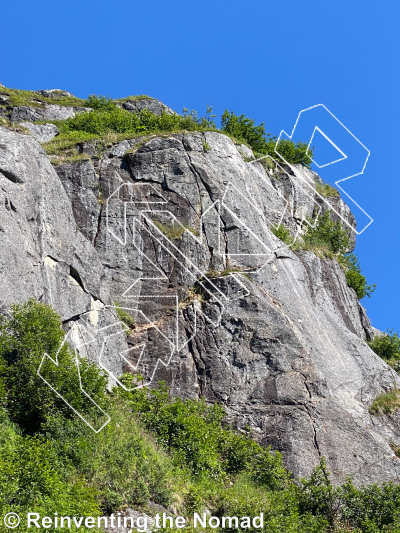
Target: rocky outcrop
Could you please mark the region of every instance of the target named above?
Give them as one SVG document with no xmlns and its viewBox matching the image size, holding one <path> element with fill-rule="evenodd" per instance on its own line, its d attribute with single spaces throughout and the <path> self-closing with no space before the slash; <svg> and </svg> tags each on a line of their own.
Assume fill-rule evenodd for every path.
<svg viewBox="0 0 400 533">
<path fill-rule="evenodd" d="M 130 112 L 135 113 L 139 112 L 146 109 L 159 116 L 163 113 L 172 114 L 174 113 L 173 110 L 161 102 L 155 99 L 146 97 L 147 98 L 134 98 L 126 100 L 122 105 L 122 107 Z"/>
<path fill-rule="evenodd" d="M 21 122 L 19 125 L 25 128 L 30 132 L 33 137 L 41 143 L 49 142 L 60 133 L 57 127 L 53 124 L 44 124 L 36 125 L 30 122 Z"/>
<path fill-rule="evenodd" d="M 62 184 L 43 149 L 32 137 L 0 128 L 0 245 L 2 251 L 0 255 L 0 281 L 2 285 L 0 304 L 4 313 L 12 303 L 23 303 L 32 295 L 38 300 L 53 305 L 60 315 L 66 330 L 80 328 L 80 316 L 112 303 L 108 288 L 104 281 L 104 270 L 93 246 L 77 228 L 71 204 Z M 115 371 L 121 372 L 122 364 L 119 355 L 121 348 L 119 344 L 112 365 Z M 102 315 L 102 322 L 112 321 L 114 313 L 107 308 Z M 99 339 L 100 344 L 86 354 L 97 361 L 101 343 Z M 89 318 L 95 321 L 97 316 L 89 314 Z"/>
<path fill-rule="evenodd" d="M 31 122 L 57 120 L 64 120 L 75 116 L 76 112 L 87 112 L 90 108 L 79 108 L 67 106 L 63 106 L 51 104 L 43 105 L 34 107 L 28 106 L 19 106 L 13 107 L 10 117 L 10 121 L 14 123 L 15 122 L 27 121 Z"/>
<path fill-rule="evenodd" d="M 146 381 L 165 379 L 174 395 L 222 402 L 230 420 L 240 431 L 250 426 L 256 440 L 281 451 L 293 475 L 307 475 L 324 455 L 337 483 L 352 474 L 356 483 L 399 479 L 400 461 L 391 450 L 391 441 L 400 442 L 400 419 L 371 417 L 367 409 L 377 394 L 400 385 L 399 376 L 370 349 L 365 341 L 374 335 L 365 312 L 336 261 L 324 259 L 306 251 L 294 252 L 275 236 L 270 227 L 283 221 L 295 236 L 306 217 L 311 217 L 322 203 L 313 188 L 317 175 L 303 168 L 277 169 L 250 160 L 251 156 L 222 134 L 207 132 L 128 140 L 116 145 L 102 155 L 53 167 L 35 139 L 0 129 L 0 192 L 3 197 L 0 213 L 2 304 L 4 309 L 14 301 L 23 301 L 31 294 L 56 306 L 66 324 L 83 320 L 83 315 L 115 300 L 131 310 L 137 324 L 127 337 L 130 356 L 119 361 L 122 345 L 109 350 L 109 362 L 115 373 L 139 368 Z M 335 200 L 337 209 L 352 224 L 352 214 L 340 198 Z M 302 174 L 301 187 L 295 173 Z"/>
</svg>

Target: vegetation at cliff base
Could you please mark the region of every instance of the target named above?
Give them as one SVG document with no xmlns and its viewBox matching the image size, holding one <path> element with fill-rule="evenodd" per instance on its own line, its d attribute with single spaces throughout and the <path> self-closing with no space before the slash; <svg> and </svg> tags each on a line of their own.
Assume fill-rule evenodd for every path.
<svg viewBox="0 0 400 533">
<path fill-rule="evenodd" d="M 251 434 L 240 433 L 226 423 L 223 407 L 198 400 L 172 399 L 163 383 L 156 390 L 138 389 L 128 392 L 121 388 L 106 392 L 104 376 L 94 364 L 79 361 L 88 391 L 111 417 L 111 421 L 97 435 L 55 395 L 39 377 L 37 381 L 35 370 L 41 362 L 44 349 L 54 361 L 63 336 L 60 321 L 52 308 L 32 299 L 24 304 L 13 306 L 10 316 L 1 318 L 0 342 L 0 513 L 17 512 L 23 518 L 28 511 L 51 517 L 56 511 L 59 516 L 99 516 L 120 510 L 127 506 L 152 513 L 151 506 L 156 504 L 190 518 L 193 512 L 203 513 L 206 509 L 214 516 L 255 516 L 264 513 L 264 528 L 238 528 L 242 531 L 270 533 L 399 532 L 400 486 L 389 483 L 356 489 L 350 480 L 340 487 L 333 487 L 323 459 L 309 479 L 294 480 L 284 466 L 281 455 L 261 446 L 251 439 Z M 61 370 L 63 365 L 68 369 L 75 356 L 65 344 L 58 376 L 52 375 L 58 391 L 78 393 L 69 372 Z M 85 417 L 91 414 L 90 403 L 76 406 Z M 132 385 L 133 376 L 125 375 L 122 379 L 127 386 Z M 33 394 L 33 385 L 39 389 L 28 402 L 25 388 Z M 21 412 L 20 403 L 31 412 L 31 420 Z M 223 530 L 232 533 L 237 530 L 231 527 Z M 27 531 L 22 521 L 19 531 Z M 195 531 L 190 524 L 185 531 Z M 7 531 L 1 522 L 0 531 Z M 206 532 L 216 531 L 208 526 Z"/>
</svg>

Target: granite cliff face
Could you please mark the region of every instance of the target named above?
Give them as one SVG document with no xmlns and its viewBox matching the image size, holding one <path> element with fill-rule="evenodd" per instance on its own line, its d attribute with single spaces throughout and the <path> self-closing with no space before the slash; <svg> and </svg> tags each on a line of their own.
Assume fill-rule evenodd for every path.
<svg viewBox="0 0 400 533">
<path fill-rule="evenodd" d="M 116 377 L 138 365 L 145 380 L 166 380 L 173 395 L 222 402 L 231 422 L 241 431 L 250 425 L 255 440 L 282 451 L 288 468 L 297 476 L 308 474 L 323 455 L 337 483 L 350 474 L 358 484 L 400 479 L 400 462 L 390 447 L 391 441 L 400 442 L 400 418 L 371 416 L 367 409 L 377 394 L 400 386 L 399 376 L 369 349 L 365 341 L 375 335 L 365 312 L 335 259 L 323 259 L 307 251 L 292 252 L 269 229 L 281 219 L 294 233 L 305 216 L 312 216 L 320 202 L 312 190 L 319 176 L 301 167 L 283 172 L 252 161 L 249 148 L 235 145 L 227 136 L 213 132 L 144 137 L 123 141 L 99 155 L 90 142 L 79 148 L 85 158 L 53 166 L 37 139 L 0 127 L 0 179 L 1 305 L 4 313 L 11 303 L 23 302 L 31 295 L 54 306 L 62 317 L 66 330 L 83 331 L 88 311 L 104 324 L 111 323 L 116 315 L 112 308 L 113 300 L 130 309 L 137 323 L 128 335 L 108 346 L 107 367 Z M 336 209 L 351 222 L 352 214 L 341 199 L 334 199 Z M 84 355 L 98 360 L 99 345 L 93 345 Z M 302 188 L 293 175 L 294 170 L 303 178 Z M 33 119 L 25 114 L 17 120 Z M 171 348 L 172 331 L 176 342 Z M 167 366 L 156 364 L 160 358 Z"/>
</svg>

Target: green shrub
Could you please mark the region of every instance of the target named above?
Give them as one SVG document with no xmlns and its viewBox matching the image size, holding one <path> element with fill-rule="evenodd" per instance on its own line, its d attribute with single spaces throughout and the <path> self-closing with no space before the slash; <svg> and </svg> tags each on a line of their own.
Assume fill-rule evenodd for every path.
<svg viewBox="0 0 400 533">
<path fill-rule="evenodd" d="M 55 394 L 37 373 L 44 354 L 48 354 L 54 361 L 58 357 L 59 367 L 46 359 L 43 369 L 47 381 L 80 412 L 90 414 L 93 405 L 80 389 L 75 355 L 66 344 L 62 344 L 65 335 L 58 315 L 51 307 L 31 299 L 25 303 L 12 306 L 10 318 L 0 316 L 0 378 L 6 391 L 7 398 L 6 407 L 12 421 L 16 423 L 25 431 L 29 433 L 37 432 L 48 416 L 56 412 L 61 412 L 67 417 L 72 416 L 72 411 L 59 396 Z M 99 404 L 103 402 L 107 380 L 100 372 L 97 366 L 85 360 L 80 360 L 80 374 L 84 390 Z"/>
<path fill-rule="evenodd" d="M 36 512 L 44 516 L 52 516 L 56 511 L 61 516 L 95 516 L 100 514 L 100 508 L 97 502 L 97 492 L 92 488 L 87 486 L 83 479 L 76 476 L 74 481 L 62 479 L 59 472 L 59 459 L 55 450 L 50 442 L 42 442 L 39 438 L 21 437 L 11 425 L 3 422 L 0 426 L 0 512 L 2 516 L 9 512 L 17 512 L 21 518 L 21 528 L 25 526 L 25 519 L 27 512 Z M 6 531 L 0 525 L 0 531 Z M 74 526 L 72 531 L 79 531 Z M 56 531 L 53 527 L 49 531 Z"/>
<path fill-rule="evenodd" d="M 262 123 L 256 127 L 254 120 L 249 118 L 244 115 L 237 116 L 232 112 L 225 110 L 221 118 L 221 130 L 226 133 L 230 134 L 238 140 L 248 143 L 254 151 L 265 155 L 264 153 L 266 149 L 266 137 L 271 136 L 265 132 L 265 124 Z"/>
<path fill-rule="evenodd" d="M 336 255 L 345 253 L 349 245 L 349 238 L 347 230 L 343 228 L 342 224 L 339 221 L 335 222 L 331 219 L 329 211 L 325 211 L 325 213 L 319 216 L 313 226 L 308 226 L 306 233 L 304 236 L 304 245 L 306 249 L 320 249 L 328 251 L 328 253 Z"/>
<path fill-rule="evenodd" d="M 108 96 L 106 97 L 102 95 L 98 95 L 92 94 L 84 101 L 84 106 L 89 107 L 96 110 L 106 110 L 110 111 L 117 108 L 116 103 Z"/>
<path fill-rule="evenodd" d="M 397 332 L 396 334 L 392 329 L 388 329 L 386 334 L 384 334 L 377 336 L 371 341 L 368 342 L 368 344 L 375 353 L 389 364 L 395 368 L 398 369 L 400 358 L 400 339 Z"/>
<path fill-rule="evenodd" d="M 107 513 L 115 512 L 126 506 L 137 508 L 146 504 L 148 500 L 164 505 L 169 505 L 173 499 L 174 492 L 178 483 L 179 475 L 168 456 L 154 445 L 154 440 L 145 434 L 142 427 L 136 418 L 122 400 L 111 397 L 106 409 L 112 420 L 100 433 L 96 434 L 78 419 L 67 419 L 58 415 L 50 416 L 43 428 L 45 438 L 53 445 L 64 468 L 73 468 L 77 475 L 86 479 L 90 486 L 95 487 L 98 494 L 98 500 L 103 511 Z"/>
<path fill-rule="evenodd" d="M 275 147 L 278 152 L 288 163 L 295 164 L 301 164 L 307 168 L 311 168 L 312 161 L 311 158 L 313 153 L 312 149 L 308 150 L 308 145 L 300 141 L 296 143 L 288 139 L 281 139 L 276 147 L 277 137 L 273 137 L 268 140 L 266 153 L 277 160 L 277 155 L 275 151 Z M 307 153 L 311 155 L 310 158 Z"/>
<path fill-rule="evenodd" d="M 264 448 L 247 437 L 223 426 L 223 422 L 225 414 L 221 406 L 217 404 L 210 406 L 203 401 L 169 399 L 168 389 L 161 383 L 159 389 L 148 392 L 144 390 L 135 390 L 129 393 L 120 392 L 135 412 L 140 413 L 140 418 L 147 428 L 156 433 L 158 443 L 167 448 L 172 452 L 176 465 L 184 468 L 188 467 L 194 476 L 209 475 L 216 479 L 227 474 L 234 475 L 246 471 L 255 482 L 273 488 L 281 487 L 288 479 L 286 471 L 283 466 L 281 455 Z M 130 376 L 123 378 L 129 381 Z"/>
<path fill-rule="evenodd" d="M 53 121 L 59 128 L 61 133 L 70 135 L 74 132 L 83 132 L 94 135 L 103 135 L 110 132 L 121 134 L 146 134 L 158 132 L 171 132 L 184 130 L 191 131 L 201 131 L 215 127 L 211 113 L 212 108 L 208 106 L 206 117 L 198 118 L 196 112 L 187 110 L 181 115 L 175 113 L 169 114 L 164 112 L 159 116 L 146 109 L 135 113 L 117 107 L 114 102 L 104 97 L 93 96 L 86 101 L 92 103 L 93 111 L 82 113 L 63 121 Z"/>
<path fill-rule="evenodd" d="M 344 255 L 342 264 L 343 264 L 347 282 L 349 287 L 351 287 L 356 293 L 359 300 L 365 297 L 370 297 L 376 288 L 376 284 L 369 285 L 365 277 L 361 272 L 361 268 L 356 255 L 352 253 Z"/>
<path fill-rule="evenodd" d="M 282 240 L 285 244 L 290 245 L 293 243 L 294 239 L 291 235 L 289 229 L 283 224 L 281 224 L 277 226 L 271 226 L 271 230 L 275 236 Z"/>
<path fill-rule="evenodd" d="M 119 304 L 116 302 L 114 302 L 114 306 L 116 310 L 119 320 L 122 322 L 131 330 L 135 329 L 136 325 L 136 321 L 135 320 L 125 309 L 121 308 Z"/>
<path fill-rule="evenodd" d="M 266 133 L 264 122 L 256 126 L 254 120 L 249 118 L 244 115 L 237 116 L 232 112 L 225 110 L 221 118 L 221 128 L 222 132 L 229 134 L 238 140 L 247 143 L 259 157 L 269 155 L 275 159 L 278 159 L 275 149 L 277 141 L 277 137 L 271 137 L 271 134 Z M 294 143 L 290 140 L 280 140 L 278 150 L 287 162 L 293 164 L 301 164 L 310 169 L 311 164 L 311 159 L 306 154 L 308 146 L 303 142 Z M 310 152 L 312 156 L 312 150 Z"/>
<path fill-rule="evenodd" d="M 51 402 L 47 414 L 38 395 L 31 395 L 30 413 L 42 412 L 43 420 L 36 435 L 28 436 L 8 419 L 8 413 L 14 413 L 13 401 L 18 401 L 17 392 L 10 389 L 10 376 L 14 376 L 22 355 L 29 356 L 30 352 L 41 353 L 44 348 L 52 354 L 62 335 L 60 320 L 51 308 L 31 300 L 25 304 L 13 307 L 11 317 L 2 319 L 0 332 L 1 372 L 0 403 L 3 407 L 0 420 L 0 513 L 19 512 L 23 518 L 29 510 L 51 517 L 55 512 L 67 516 L 95 516 L 120 510 L 127 506 L 146 511 L 149 500 L 168 507 L 172 505 L 179 514 L 208 511 L 215 516 L 255 516 L 264 513 L 264 528 L 225 526 L 225 531 L 276 533 L 325 533 L 351 531 L 355 533 L 399 533 L 400 486 L 390 483 L 357 488 L 349 481 L 338 487 L 332 486 L 324 459 L 308 479 L 294 481 L 284 467 L 280 454 L 264 448 L 246 435 L 238 433 L 224 423 L 225 414 L 221 406 L 207 404 L 203 401 L 172 399 L 163 383 L 155 390 L 138 389 L 128 392 L 120 387 L 105 395 L 105 383 L 98 370 L 96 386 L 102 383 L 105 409 L 111 416 L 111 422 L 97 435 L 77 417 Z M 391 391 L 377 412 L 385 412 L 385 405 L 398 406 L 400 402 L 397 390 Z M 19 367 L 20 386 L 29 388 L 32 375 Z M 390 359 L 397 354 L 398 340 L 396 335 L 394 345 L 380 352 Z M 128 387 L 132 383 L 133 376 L 125 375 L 122 379 Z M 60 386 L 70 387 L 70 383 L 60 381 Z M 186 531 L 196 533 L 190 524 Z M 211 533 L 212 528 L 206 526 L 205 533 Z"/>
</svg>

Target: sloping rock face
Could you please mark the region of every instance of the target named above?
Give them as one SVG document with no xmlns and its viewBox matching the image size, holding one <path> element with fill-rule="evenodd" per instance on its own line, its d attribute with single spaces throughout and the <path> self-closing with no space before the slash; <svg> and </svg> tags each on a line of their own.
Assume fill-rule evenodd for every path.
<svg viewBox="0 0 400 533">
<path fill-rule="evenodd" d="M 271 233 L 271 224 L 285 223 L 295 234 L 305 217 L 311 217 L 322 203 L 311 186 L 319 177 L 305 169 L 267 169 L 259 162 L 247 162 L 230 139 L 218 133 L 193 133 L 126 141 L 109 149 L 100 157 L 59 165 L 54 170 L 39 144 L 29 137 L 0 129 L 0 168 L 2 263 L 3 308 L 32 294 L 56 306 L 67 325 L 97 306 L 116 300 L 133 314 L 137 324 L 127 338 L 131 359 L 119 360 L 120 345 L 108 354 L 114 372 L 139 370 L 146 382 L 167 381 L 173 395 L 222 402 L 230 421 L 241 431 L 250 425 L 255 439 L 282 452 L 287 465 L 296 476 L 308 474 L 324 455 L 336 483 L 351 474 L 357 484 L 399 479 L 400 461 L 391 450 L 390 441 L 400 442 L 400 419 L 371 417 L 367 409 L 376 395 L 400 385 L 398 375 L 369 349 L 365 341 L 374 335 L 367 316 L 337 263 L 305 251 L 295 253 Z M 350 224 L 354 222 L 348 207 L 338 198 L 335 207 Z M 46 280 L 45 268 L 57 273 L 59 284 Z M 296 172 L 304 178 L 300 188 Z M 47 297 L 49 286 L 55 296 Z"/>
<path fill-rule="evenodd" d="M 0 306 L 4 313 L 12 303 L 22 303 L 32 296 L 38 300 L 53 305 L 62 318 L 66 331 L 73 329 L 79 337 L 82 331 L 80 316 L 91 311 L 95 314 L 88 316 L 96 322 L 96 309 L 111 303 L 109 291 L 104 281 L 104 271 L 98 256 L 92 245 L 77 228 L 70 201 L 46 154 L 37 141 L 28 135 L 18 134 L 0 127 L 0 280 L 2 288 L 0 299 Z M 109 365 L 116 372 L 121 372 L 120 346 Z M 106 308 L 101 317 L 103 323 L 112 322 L 115 314 Z M 94 360 L 98 360 L 101 343 L 85 354 Z"/>
</svg>

